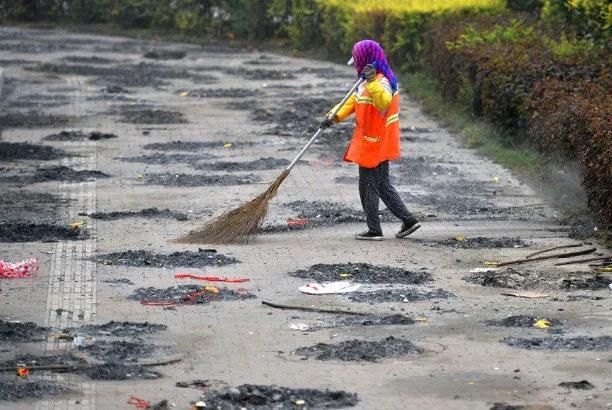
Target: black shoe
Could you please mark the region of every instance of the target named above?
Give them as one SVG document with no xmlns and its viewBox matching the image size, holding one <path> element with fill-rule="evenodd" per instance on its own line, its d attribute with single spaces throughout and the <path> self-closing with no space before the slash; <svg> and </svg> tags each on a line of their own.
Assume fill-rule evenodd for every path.
<svg viewBox="0 0 612 410">
<path fill-rule="evenodd" d="M 383 236 L 382 232 L 378 232 L 366 231 L 355 235 L 355 239 L 360 240 L 381 241 L 383 240 Z"/>
<path fill-rule="evenodd" d="M 403 238 L 411 234 L 421 227 L 421 225 L 417 222 L 419 221 L 413 220 L 415 221 L 408 222 L 404 222 L 400 230 L 395 236 L 397 238 Z"/>
</svg>

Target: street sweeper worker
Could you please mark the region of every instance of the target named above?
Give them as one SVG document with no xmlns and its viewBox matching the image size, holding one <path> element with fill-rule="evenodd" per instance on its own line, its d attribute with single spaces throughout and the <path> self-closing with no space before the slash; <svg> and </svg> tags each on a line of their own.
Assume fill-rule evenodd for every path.
<svg viewBox="0 0 612 410">
<path fill-rule="evenodd" d="M 362 40 L 354 45 L 351 58 L 347 64 L 356 66 L 357 75 L 366 79 L 339 110 L 333 119 L 326 115 L 320 126 L 325 129 L 355 113 L 356 124 L 352 139 L 344 155 L 344 160 L 359 165 L 359 191 L 361 203 L 366 216 L 368 230 L 354 236 L 360 240 L 383 240 L 379 214 L 379 198 L 392 213 L 403 222 L 395 237 L 404 238 L 420 228 L 418 221 L 408 210 L 390 181 L 389 174 L 389 161 L 398 159 L 400 155 L 400 130 L 398 118 L 399 110 L 399 94 L 397 80 L 393 72 L 388 65 L 383 48 L 374 40 Z"/>
</svg>

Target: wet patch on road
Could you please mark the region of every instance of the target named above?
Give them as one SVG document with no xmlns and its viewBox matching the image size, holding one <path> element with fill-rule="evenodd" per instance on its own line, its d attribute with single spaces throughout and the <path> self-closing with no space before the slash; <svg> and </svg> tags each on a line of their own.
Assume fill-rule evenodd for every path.
<svg viewBox="0 0 612 410">
<path fill-rule="evenodd" d="M 71 156 L 64 151 L 51 146 L 26 143 L 22 143 L 0 142 L 0 161 L 23 160 L 39 160 L 43 161 L 54 160 Z"/>
<path fill-rule="evenodd" d="M 278 169 L 287 167 L 291 162 L 287 160 L 268 157 L 264 158 L 260 158 L 256 160 L 241 162 L 228 161 L 208 162 L 200 162 L 193 167 L 199 170 L 222 171 L 230 172 L 241 171 L 254 171 Z"/>
<path fill-rule="evenodd" d="M 502 248 L 518 248 L 529 247 L 530 245 L 519 238 L 499 237 L 501 238 L 474 237 L 472 238 L 462 237 L 456 237 L 443 240 L 425 242 L 429 245 L 434 246 L 441 246 L 452 247 L 458 249 L 479 249 Z"/>
<path fill-rule="evenodd" d="M 145 183 L 149 185 L 156 185 L 176 187 L 218 186 L 247 185 L 260 182 L 260 178 L 252 174 L 241 175 L 229 174 L 222 174 L 218 175 L 206 174 L 161 173 L 155 174 L 145 174 L 144 179 Z"/>
<path fill-rule="evenodd" d="M 308 358 L 313 358 L 317 360 L 363 361 L 376 362 L 383 358 L 394 357 L 399 357 L 422 354 L 426 351 L 409 341 L 390 336 L 386 338 L 378 341 L 368 341 L 355 339 L 334 344 L 319 343 L 310 347 L 304 347 L 296 349 L 294 354 Z"/>
<path fill-rule="evenodd" d="M 94 336 L 138 337 L 144 334 L 151 334 L 168 329 L 166 325 L 147 323 L 149 322 L 131 322 L 125 321 L 123 322 L 111 321 L 105 324 L 95 325 L 89 324 L 81 326 L 77 328 L 70 328 L 63 330 L 66 332 L 72 334 L 80 334 Z"/>
<path fill-rule="evenodd" d="M 150 287 L 137 289 L 127 298 L 131 300 L 138 300 L 144 304 L 157 303 L 170 303 L 179 305 L 186 304 L 204 304 L 215 301 L 230 301 L 252 299 L 257 297 L 253 294 L 244 290 L 234 290 L 223 287 L 191 285 L 178 285 L 165 288 L 158 288 Z"/>
<path fill-rule="evenodd" d="M 95 260 L 99 263 L 107 265 L 116 265 L 140 267 L 157 267 L 162 268 L 191 267 L 198 268 L 208 266 L 224 266 L 241 262 L 233 257 L 226 256 L 213 250 L 200 249 L 197 251 L 189 251 L 175 252 L 168 254 L 159 254 L 144 250 L 116 252 L 98 256 Z"/>
<path fill-rule="evenodd" d="M 152 154 L 145 154 L 129 157 L 116 157 L 115 159 L 127 162 L 135 163 L 158 164 L 192 164 L 199 160 L 216 158 L 211 154 L 200 155 L 188 154 L 168 154 L 156 152 Z"/>
<path fill-rule="evenodd" d="M 48 329 L 44 327 L 39 327 L 36 323 L 30 322 L 15 322 L 0 320 L 0 342 L 16 343 L 29 342 L 33 342 L 45 340 Z"/>
<path fill-rule="evenodd" d="M 586 290 L 597 290 L 606 289 L 612 280 L 608 275 L 598 274 L 587 272 L 580 272 L 572 273 L 556 271 L 554 272 L 539 272 L 527 270 L 520 270 L 513 268 L 509 268 L 501 270 L 495 270 L 473 273 L 463 279 L 469 282 L 475 283 L 482 286 L 519 289 L 535 289 L 539 288 L 548 289 L 575 290 L 585 289 Z"/>
<path fill-rule="evenodd" d="M 188 151 L 188 152 L 201 150 L 216 149 L 229 149 L 254 146 L 255 142 L 241 142 L 219 141 L 210 141 L 206 142 L 196 141 L 188 141 L 176 140 L 171 142 L 161 143 L 152 143 L 144 145 L 143 148 L 148 150 L 171 151 Z"/>
<path fill-rule="evenodd" d="M 259 94 L 254 90 L 242 88 L 200 88 L 189 90 L 181 89 L 176 92 L 180 95 L 185 95 L 186 92 L 189 97 L 196 98 L 237 98 L 254 97 Z"/>
<path fill-rule="evenodd" d="M 384 289 L 367 292 L 355 292 L 348 295 L 349 300 L 356 302 L 374 304 L 381 303 L 400 302 L 404 303 L 427 300 L 434 299 L 445 299 L 455 297 L 454 294 L 439 288 L 434 290 L 411 288 L 404 288 L 402 289 Z"/>
<path fill-rule="evenodd" d="M 97 212 L 86 215 L 91 218 L 101 220 L 114 220 L 137 217 L 150 218 L 155 218 L 174 219 L 178 221 L 185 221 L 189 219 L 188 215 L 184 213 L 167 209 L 161 209 L 154 207 L 152 208 L 148 208 L 137 211 L 123 211 L 101 212 Z"/>
<path fill-rule="evenodd" d="M 310 279 L 319 282 L 349 280 L 358 283 L 389 283 L 420 284 L 433 281 L 432 274 L 424 270 L 418 271 L 411 271 L 394 267 L 378 265 L 373 265 L 365 263 L 348 263 L 344 264 L 316 264 L 307 269 L 302 269 L 289 273 L 290 276 L 301 278 Z"/>
<path fill-rule="evenodd" d="M 88 238 L 89 234 L 86 230 L 79 228 L 74 228 L 66 226 L 43 223 L 39 223 L 23 221 L 2 221 L 0 224 L 0 242 L 55 242 L 61 240 L 80 240 Z"/>
<path fill-rule="evenodd" d="M 607 336 L 591 337 L 583 336 L 567 338 L 556 336 L 547 337 L 525 338 L 511 336 L 501 339 L 501 342 L 507 344 L 508 346 L 521 348 L 529 350 L 566 350 L 605 351 L 612 349 L 612 336 Z"/>
<path fill-rule="evenodd" d="M 515 327 L 530 328 L 534 327 L 534 324 L 544 318 L 535 316 L 525 315 L 514 315 L 498 320 L 488 320 L 484 322 L 489 326 L 506 327 Z M 557 328 L 561 326 L 562 322 L 556 319 L 545 319 L 549 324 L 549 326 Z"/>
<path fill-rule="evenodd" d="M 247 384 L 234 387 L 228 387 L 220 390 L 210 391 L 202 395 L 201 400 L 205 402 L 207 407 L 231 410 L 237 410 L 246 408 L 253 409 L 287 409 L 316 408 L 342 408 L 355 406 L 359 400 L 357 394 L 343 391 L 337 391 L 299 388 L 295 389 L 270 385 L 254 385 Z"/>
<path fill-rule="evenodd" d="M 62 131 L 55 134 L 51 134 L 44 137 L 43 140 L 52 141 L 84 141 L 86 140 L 95 141 L 118 138 L 118 136 L 114 134 L 110 133 L 104 133 L 97 131 L 88 132 L 88 133 L 80 131 Z"/>
</svg>

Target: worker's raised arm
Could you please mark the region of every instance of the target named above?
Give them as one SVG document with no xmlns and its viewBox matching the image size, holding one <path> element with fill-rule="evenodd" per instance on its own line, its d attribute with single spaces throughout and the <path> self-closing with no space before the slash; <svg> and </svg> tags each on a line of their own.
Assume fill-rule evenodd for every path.
<svg viewBox="0 0 612 410">
<path fill-rule="evenodd" d="M 392 99 L 392 91 L 391 86 L 389 82 L 385 77 L 380 77 L 366 83 L 366 88 L 368 95 L 372 100 L 373 104 L 378 111 L 382 112 L 386 111 L 391 103 Z"/>
<path fill-rule="evenodd" d="M 338 111 L 334 119 L 335 122 L 341 122 L 355 112 L 356 94 L 352 94 L 349 98 L 345 103 Z M 334 111 L 335 109 L 338 107 L 334 107 Z"/>
</svg>

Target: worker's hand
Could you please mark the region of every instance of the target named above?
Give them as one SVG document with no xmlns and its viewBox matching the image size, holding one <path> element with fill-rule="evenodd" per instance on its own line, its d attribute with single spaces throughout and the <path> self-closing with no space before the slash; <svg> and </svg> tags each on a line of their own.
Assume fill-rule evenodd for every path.
<svg viewBox="0 0 612 410">
<path fill-rule="evenodd" d="M 328 115 L 326 114 L 324 118 L 321 122 L 319 126 L 319 128 L 324 129 L 331 127 L 334 123 L 333 119 L 330 119 Z"/>
<path fill-rule="evenodd" d="M 375 67 L 371 64 L 367 64 L 364 68 L 363 67 L 362 74 L 368 82 L 375 80 L 376 76 L 376 71 Z"/>
</svg>

